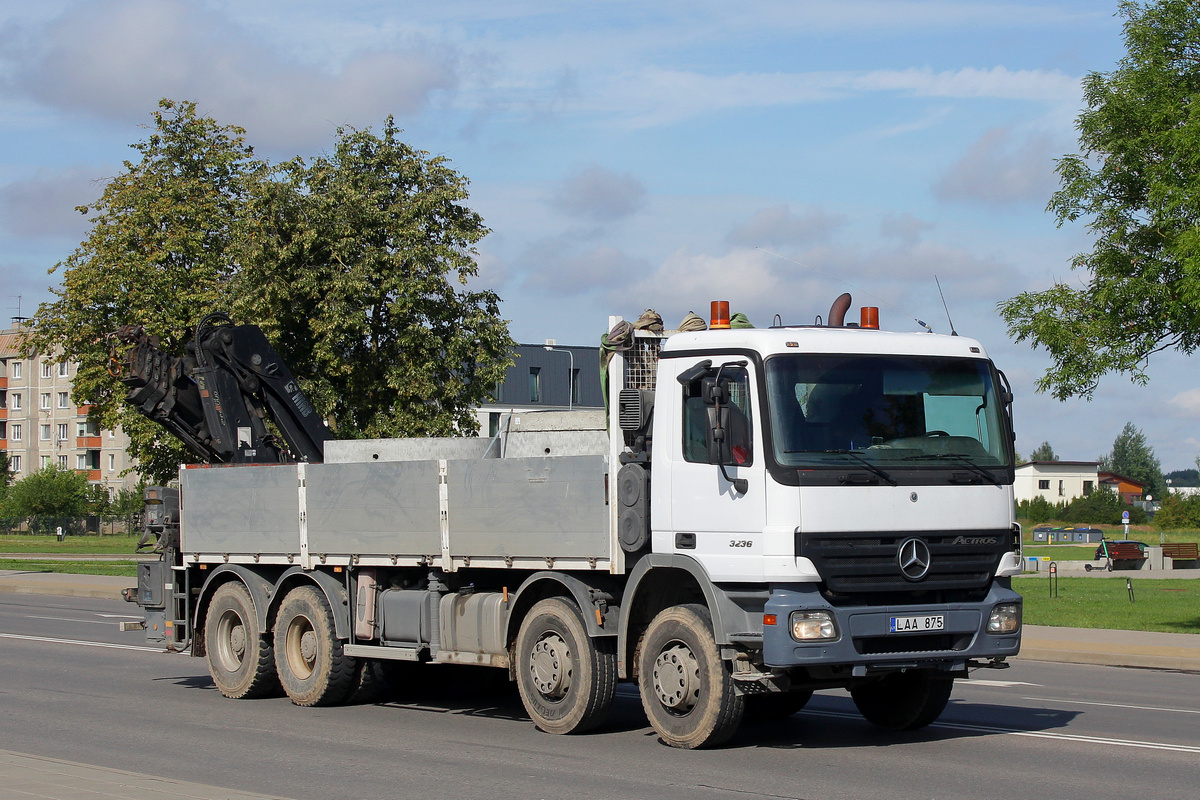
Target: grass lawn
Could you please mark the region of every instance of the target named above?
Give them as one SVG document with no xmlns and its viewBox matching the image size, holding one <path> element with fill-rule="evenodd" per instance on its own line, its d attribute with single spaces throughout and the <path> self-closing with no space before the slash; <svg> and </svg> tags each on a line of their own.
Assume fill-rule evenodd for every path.
<svg viewBox="0 0 1200 800">
<path fill-rule="evenodd" d="M 1022 549 L 1022 556 L 1032 556 L 1047 557 L 1055 561 L 1089 561 L 1094 560 L 1094 555 L 1097 544 L 1065 544 L 1039 545 L 1024 545 Z"/>
<path fill-rule="evenodd" d="M 1067 627 L 1102 628 L 1200 634 L 1200 581 L 1179 579 L 1139 579 L 1130 574 L 1119 577 L 1105 578 L 1063 577 L 1058 580 L 1058 598 L 1050 598 L 1050 584 L 1047 578 L 1013 578 L 1013 588 L 1024 596 L 1024 622 L 1028 624 Z M 1125 577 L 1132 578 L 1135 602 L 1129 602 Z"/>
<path fill-rule="evenodd" d="M 141 534 L 101 536 L 68 536 L 60 543 L 55 535 L 22 535 L 0 535 L 0 553 L 37 553 L 132 554 Z"/>
<path fill-rule="evenodd" d="M 6 559 L 0 559 L 0 570 L 7 570 L 27 572 L 44 572 L 78 574 L 119 576 L 136 578 L 136 561 L 109 561 L 99 562 L 77 561 L 37 561 Z"/>
</svg>

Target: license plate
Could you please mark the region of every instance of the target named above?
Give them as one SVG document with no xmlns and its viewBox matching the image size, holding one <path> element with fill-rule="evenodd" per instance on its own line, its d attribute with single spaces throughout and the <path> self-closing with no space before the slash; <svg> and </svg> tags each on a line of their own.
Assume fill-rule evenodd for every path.
<svg viewBox="0 0 1200 800">
<path fill-rule="evenodd" d="M 892 617 L 890 621 L 890 632 L 897 633 L 935 631 L 944 629 L 944 615 L 931 615 L 926 616 Z"/>
</svg>

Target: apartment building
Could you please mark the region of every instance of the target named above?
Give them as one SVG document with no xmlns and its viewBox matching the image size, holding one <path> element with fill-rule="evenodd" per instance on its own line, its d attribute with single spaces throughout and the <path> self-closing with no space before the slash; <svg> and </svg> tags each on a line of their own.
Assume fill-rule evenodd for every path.
<svg viewBox="0 0 1200 800">
<path fill-rule="evenodd" d="M 64 469 L 74 469 L 85 473 L 90 483 L 103 486 L 113 497 L 121 488 L 135 488 L 140 478 L 135 474 L 121 475 L 131 464 L 127 451 L 128 439 L 120 430 L 101 430 L 87 420 L 88 406 L 74 404 L 71 394 L 76 365 L 53 356 L 28 350 L 20 344 L 21 327 L 16 326 L 0 332 L 0 449 L 7 452 L 15 480 L 52 464 Z"/>
</svg>

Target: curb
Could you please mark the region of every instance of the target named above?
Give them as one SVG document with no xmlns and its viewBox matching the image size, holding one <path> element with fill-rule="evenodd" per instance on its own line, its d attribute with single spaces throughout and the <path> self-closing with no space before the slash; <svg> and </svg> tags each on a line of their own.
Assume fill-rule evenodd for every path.
<svg viewBox="0 0 1200 800">
<path fill-rule="evenodd" d="M 28 595 L 43 595 L 77 597 L 108 600 L 124 601 L 121 593 L 123 589 L 136 584 L 136 578 L 108 576 L 86 576 L 86 580 L 79 580 L 80 576 L 67 573 L 56 573 L 5 571 L 0 571 L 0 592 Z"/>
</svg>

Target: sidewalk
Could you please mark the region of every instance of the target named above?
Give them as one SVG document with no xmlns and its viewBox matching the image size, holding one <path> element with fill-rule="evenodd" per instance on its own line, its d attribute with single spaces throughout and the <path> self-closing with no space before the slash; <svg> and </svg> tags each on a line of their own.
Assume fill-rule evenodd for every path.
<svg viewBox="0 0 1200 800">
<path fill-rule="evenodd" d="M 0 593 L 30 594 L 85 597 L 109 600 L 122 600 L 121 589 L 136 586 L 138 580 L 133 577 L 108 576 L 9 570 L 0 570 Z"/>
<path fill-rule="evenodd" d="M 192 798 L 199 800 L 270 800 L 272 796 L 251 793 L 143 774 L 0 750 L 0 796 L 7 798 L 27 798 L 31 800 L 75 800 L 82 797 L 109 798 L 127 800 L 176 800 Z"/>
</svg>

